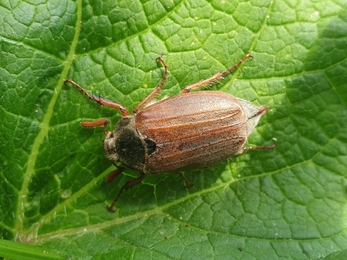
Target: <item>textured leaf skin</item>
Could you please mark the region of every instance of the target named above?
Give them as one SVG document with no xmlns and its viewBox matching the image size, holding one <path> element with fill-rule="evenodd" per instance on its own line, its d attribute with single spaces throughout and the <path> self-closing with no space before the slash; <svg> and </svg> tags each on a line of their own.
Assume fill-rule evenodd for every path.
<svg viewBox="0 0 347 260">
<path fill-rule="evenodd" d="M 0 0 L 0 195 L 0 238 L 39 246 L 55 252 L 66 258 L 79 259 L 226 259 L 230 258 L 267 259 L 269 255 L 289 259 L 315 259 L 344 254 L 347 246 L 346 221 L 347 130 L 347 6 L 345 1 L 232 1 L 71 1 L 67 0 L 29 1 Z M 187 191 L 179 175 L 169 174 L 147 176 L 143 183 L 124 193 L 119 201 L 115 215 L 105 210 L 126 181 L 139 175 L 130 169 L 109 185 L 104 179 L 114 168 L 104 155 L 101 143 L 103 138 L 102 129 L 82 129 L 79 121 L 109 118 L 111 129 L 120 118 L 120 112 L 94 104 L 75 89 L 62 83 L 67 78 L 72 78 L 90 92 L 121 103 L 131 111 L 161 80 L 163 69 L 155 60 L 162 53 L 169 67 L 169 78 L 159 98 L 178 94 L 183 87 L 208 77 L 233 65 L 248 51 L 255 56 L 234 73 L 209 88 L 226 92 L 259 105 L 267 105 L 269 109 L 248 141 L 249 145 L 270 144 L 272 136 L 278 139 L 277 149 L 269 151 L 252 151 L 205 170 L 186 173 L 186 178 L 195 185 Z"/>
</svg>

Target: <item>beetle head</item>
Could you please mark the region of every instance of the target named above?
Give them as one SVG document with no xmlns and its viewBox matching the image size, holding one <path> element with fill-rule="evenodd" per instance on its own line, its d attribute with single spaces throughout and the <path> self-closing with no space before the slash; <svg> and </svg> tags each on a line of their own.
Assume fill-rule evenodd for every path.
<svg viewBox="0 0 347 260">
<path fill-rule="evenodd" d="M 134 116 L 129 116 L 121 119 L 113 132 L 108 132 L 104 140 L 104 150 L 107 157 L 115 164 L 120 162 L 127 167 L 136 170 L 142 171 L 145 163 L 146 152 L 145 147 L 145 142 L 139 136 L 136 130 L 135 125 L 135 120 Z"/>
</svg>

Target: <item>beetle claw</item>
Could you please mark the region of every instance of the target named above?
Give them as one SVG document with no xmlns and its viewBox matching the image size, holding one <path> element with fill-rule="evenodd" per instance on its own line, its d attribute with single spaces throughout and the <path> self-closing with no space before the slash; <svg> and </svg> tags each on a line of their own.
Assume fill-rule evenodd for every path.
<svg viewBox="0 0 347 260">
<path fill-rule="evenodd" d="M 117 210 L 114 209 L 114 206 L 112 202 L 111 206 L 107 206 L 107 210 L 113 213 Z"/>
</svg>

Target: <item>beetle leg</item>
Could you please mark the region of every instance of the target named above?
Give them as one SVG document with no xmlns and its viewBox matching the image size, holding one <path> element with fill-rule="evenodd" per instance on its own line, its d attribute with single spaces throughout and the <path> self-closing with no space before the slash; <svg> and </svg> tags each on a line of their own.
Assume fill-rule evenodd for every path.
<svg viewBox="0 0 347 260">
<path fill-rule="evenodd" d="M 86 128 L 92 128 L 97 127 L 103 125 L 105 126 L 103 128 L 104 134 L 106 136 L 108 132 L 106 128 L 107 128 L 107 123 L 108 125 L 109 121 L 108 119 L 100 119 L 95 121 L 89 122 L 81 122 L 81 125 Z"/>
<path fill-rule="evenodd" d="M 194 84 L 187 86 L 182 90 L 182 93 L 188 93 L 193 89 L 200 88 L 206 85 L 212 84 L 213 83 L 223 78 L 223 76 L 224 76 L 230 73 L 237 68 L 246 60 L 249 58 L 252 58 L 252 54 L 248 53 L 237 63 L 225 71 L 216 73 L 216 74 L 209 78 L 198 82 Z"/>
<path fill-rule="evenodd" d="M 107 178 L 107 182 L 110 183 L 119 175 L 123 172 L 125 168 L 116 166 L 118 168 L 116 169 L 109 174 Z"/>
<path fill-rule="evenodd" d="M 107 209 L 111 212 L 115 212 L 114 207 L 118 200 L 124 190 L 131 188 L 135 185 L 141 182 L 146 176 L 146 174 L 142 172 L 141 172 L 139 177 L 129 181 L 124 185 L 123 186 L 116 197 L 111 205 L 112 206 L 107 207 Z"/>
<path fill-rule="evenodd" d="M 186 185 L 186 186 L 188 189 L 192 187 L 193 185 L 190 184 L 184 175 L 180 172 L 179 173 L 179 174 L 184 181 Z"/>
<path fill-rule="evenodd" d="M 158 94 L 165 83 L 167 79 L 168 72 L 168 68 L 162 56 L 161 56 L 157 58 L 156 61 L 160 61 L 164 67 L 164 75 L 161 82 L 160 83 L 143 101 L 139 103 L 135 109 L 133 110 L 133 114 L 137 114 L 139 110 L 143 108 L 143 106 Z"/>
<path fill-rule="evenodd" d="M 64 82 L 66 85 L 66 83 L 70 83 L 71 84 L 77 88 L 85 95 L 91 100 L 101 105 L 107 106 L 113 108 L 120 110 L 121 113 L 123 117 L 125 117 L 129 115 L 128 110 L 124 107 L 116 102 L 105 99 L 104 98 L 100 96 L 90 95 L 86 90 L 76 83 L 70 79 L 66 79 Z"/>
<path fill-rule="evenodd" d="M 264 146 L 256 146 L 244 147 L 242 151 L 240 153 L 242 154 L 244 151 L 249 150 L 262 150 L 273 149 L 275 148 L 277 144 L 277 140 L 276 138 L 272 138 L 273 142 L 273 144 L 272 145 Z"/>
</svg>

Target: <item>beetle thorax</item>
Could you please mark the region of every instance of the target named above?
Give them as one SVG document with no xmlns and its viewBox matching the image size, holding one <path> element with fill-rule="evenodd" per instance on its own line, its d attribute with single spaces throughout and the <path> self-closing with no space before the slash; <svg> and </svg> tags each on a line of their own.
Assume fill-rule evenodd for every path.
<svg viewBox="0 0 347 260">
<path fill-rule="evenodd" d="M 133 169 L 142 171 L 144 166 L 146 156 L 144 147 L 143 142 L 139 136 L 136 130 L 135 125 L 135 121 L 133 116 L 129 116 L 121 119 L 118 123 L 114 131 L 108 133 L 104 140 L 104 150 L 107 157 L 116 164 L 116 163 L 120 162 L 126 166 Z"/>
</svg>

